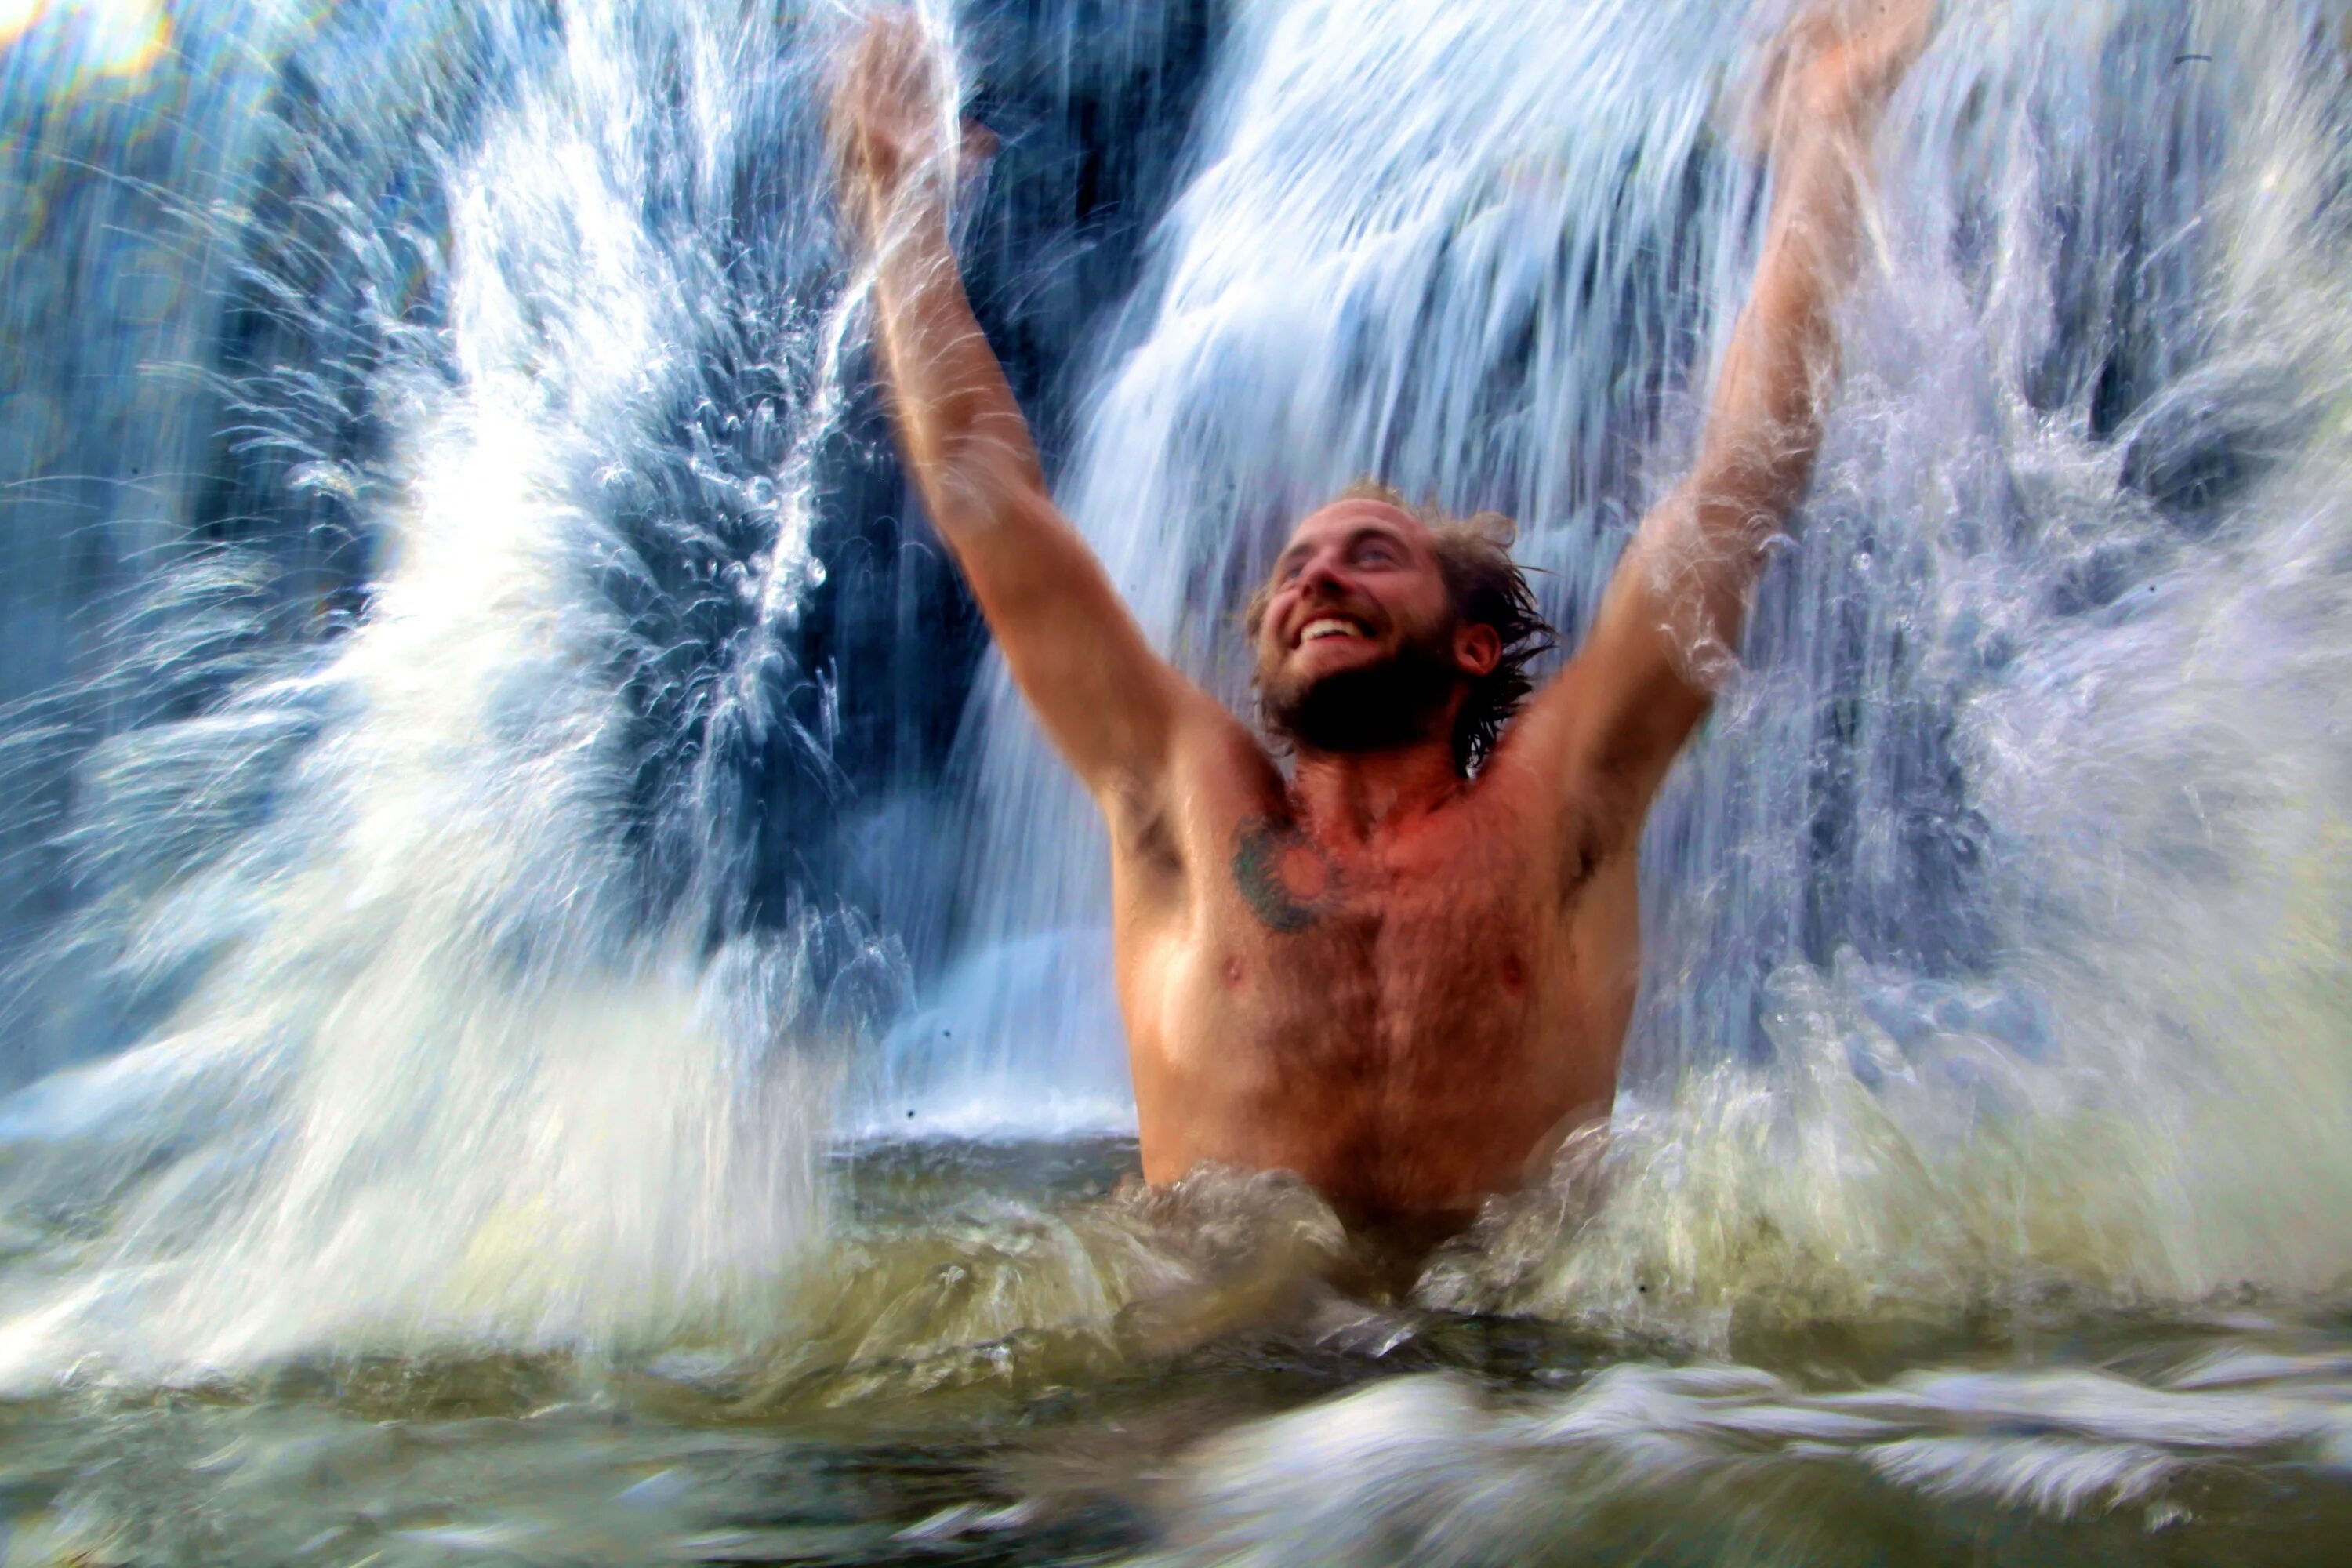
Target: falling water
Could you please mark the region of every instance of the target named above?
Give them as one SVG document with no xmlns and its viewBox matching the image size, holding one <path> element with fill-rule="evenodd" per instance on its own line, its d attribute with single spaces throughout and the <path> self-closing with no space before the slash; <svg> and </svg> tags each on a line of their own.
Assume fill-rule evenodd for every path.
<svg viewBox="0 0 2352 1568">
<path fill-rule="evenodd" d="M 866 301 L 833 233 L 818 105 L 847 9 L 710 1 L 309 7 L 56 0 L 0 9 L 5 370 L 0 387 L 0 1386 L 56 1554 L 728 1559 L 1163 1548 L 1177 1560 L 1507 1562 L 1681 1542 L 1706 1559 L 1950 1553 L 2014 1519 L 2025 1558 L 2204 1525 L 2258 1556 L 2266 1496 L 2345 1465 L 2352 1119 L 2338 693 L 2352 675 L 2352 293 L 2345 276 L 2352 20 L 2334 0 L 2030 0 L 1954 7 L 1890 112 L 1827 449 L 1717 714 L 1669 783 L 1643 846 L 1646 973 L 1613 1125 L 1437 1257 L 1401 1303 L 1318 1285 L 1349 1245 L 1311 1194 L 1234 1172 L 1136 1193 L 1098 826 L 992 663 L 934 549 L 910 530 L 861 355 Z M 1066 2 L 928 15 L 1006 145 L 969 203 L 967 270 L 1043 432 L 1058 491 L 1160 647 L 1238 709 L 1249 701 L 1234 615 L 1293 521 L 1359 475 L 1517 519 L 1547 607 L 1574 639 L 1644 507 L 1678 476 L 1753 261 L 1768 186 L 1738 127 L 1773 0 L 1283 0 L 1229 8 Z M 385 1415 L 446 1447 L 401 1458 Z M 244 1521 L 226 1547 L 181 1517 Z"/>
<path fill-rule="evenodd" d="M 320 337 L 349 331 L 346 363 L 272 365 L 224 389 L 243 447 L 281 460 L 283 489 L 340 503 L 326 519 L 368 557 L 344 623 L 271 634 L 298 615 L 265 542 L 165 535 L 83 708 L 142 678 L 185 689 L 89 747 L 63 853 L 99 894 L 51 935 L 35 963 L 154 1018 L 133 1049 L 29 1089 L 11 1108 L 45 1185 L 121 1205 L 122 1256 L 18 1328 L 12 1363 L 40 1366 L 98 1332 L 167 1341 L 171 1355 L 233 1361 L 345 1334 L 603 1331 L 712 1313 L 785 1265 L 811 1202 L 823 1033 L 848 1031 L 815 962 L 843 934 L 814 912 L 760 931 L 741 919 L 746 771 L 779 748 L 827 766 L 792 704 L 786 626 L 824 569 L 810 549 L 815 453 L 839 419 L 851 297 L 833 281 L 823 213 L 740 211 L 746 174 L 815 186 L 810 52 L 790 25 L 706 9 L 522 8 L 456 21 L 481 37 L 375 38 L 409 50 L 417 101 L 387 100 L 362 49 L 314 55 L 351 74 L 315 84 L 321 114 L 443 134 L 462 113 L 480 121 L 469 146 L 423 153 L 433 196 L 396 205 L 402 170 L 315 167 L 383 152 L 297 145 L 311 190 L 226 190 L 211 208 L 167 212 L 184 246 L 228 247 L 269 200 L 315 204 L 317 255 L 244 256 L 241 283 Z M 300 320 L 312 264 L 360 298 L 351 324 Z M 191 68 L 236 39 L 181 39 Z M 373 175 L 380 211 L 353 207 Z"/>
</svg>

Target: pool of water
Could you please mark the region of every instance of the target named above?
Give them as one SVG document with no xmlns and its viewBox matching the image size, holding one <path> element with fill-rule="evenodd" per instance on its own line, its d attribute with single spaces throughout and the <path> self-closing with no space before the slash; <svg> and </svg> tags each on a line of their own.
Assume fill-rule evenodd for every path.
<svg viewBox="0 0 2352 1568">
<path fill-rule="evenodd" d="M 0 1488 L 10 1563 L 2326 1563 L 2352 1533 L 2352 1298 L 2277 1300 L 2255 1293 L 2159 1309 L 2045 1286 L 1946 1314 L 1731 1325 L 1719 1347 L 1631 1328 L 1440 1309 L 1427 1300 L 1481 1243 L 1457 1241 L 1416 1287 L 1393 1296 L 1319 1203 L 1285 1179 L 1203 1173 L 1171 1190 L 1142 1189 L 1129 1140 L 904 1143 L 869 1146 L 835 1162 L 833 1225 L 777 1303 L 773 1335 L 514 1353 L 478 1344 L 317 1357 L 143 1387 L 93 1369 L 0 1410 Z"/>
</svg>

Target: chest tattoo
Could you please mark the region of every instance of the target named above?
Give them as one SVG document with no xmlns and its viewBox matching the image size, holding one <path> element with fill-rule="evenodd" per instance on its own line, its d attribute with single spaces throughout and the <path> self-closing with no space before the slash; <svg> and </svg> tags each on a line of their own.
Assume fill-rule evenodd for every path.
<svg viewBox="0 0 2352 1568">
<path fill-rule="evenodd" d="M 1335 906 L 1341 889 L 1339 865 L 1318 844 L 1298 830 L 1265 816 L 1244 821 L 1236 832 L 1232 865 L 1235 885 L 1253 913 L 1270 930 L 1287 935 L 1309 929 Z"/>
</svg>

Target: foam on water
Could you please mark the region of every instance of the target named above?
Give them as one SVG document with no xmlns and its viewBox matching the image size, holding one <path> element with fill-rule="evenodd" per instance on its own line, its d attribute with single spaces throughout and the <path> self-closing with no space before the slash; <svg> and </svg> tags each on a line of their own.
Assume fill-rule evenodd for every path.
<svg viewBox="0 0 2352 1568">
<path fill-rule="evenodd" d="M 2284 1377 L 2245 1393 L 2187 1392 L 2093 1372 L 1918 1375 L 1864 1394 L 1812 1394 L 1747 1368 L 1612 1367 L 1547 1408 L 1491 1403 L 1454 1379 L 1403 1379 L 1228 1435 L 1203 1447 L 1186 1466 L 1168 1563 L 1293 1563 L 1378 1561 L 1495 1564 L 1576 1550 L 1607 1552 L 1641 1541 L 1701 1545 L 1725 1561 L 1767 1561 L 1806 1545 L 1792 1495 L 1840 1461 L 1854 1461 L 1893 1487 L 1893 1505 L 1962 1501 L 2025 1509 L 2054 1521 L 2121 1516 L 2134 1534 L 2153 1535 L 2192 1517 L 2172 1493 L 2199 1496 L 2200 1467 L 2267 1453 L 2341 1467 L 2349 1386 L 2338 1377 Z M 1656 1506 L 1675 1499 L 1669 1524 Z"/>
</svg>

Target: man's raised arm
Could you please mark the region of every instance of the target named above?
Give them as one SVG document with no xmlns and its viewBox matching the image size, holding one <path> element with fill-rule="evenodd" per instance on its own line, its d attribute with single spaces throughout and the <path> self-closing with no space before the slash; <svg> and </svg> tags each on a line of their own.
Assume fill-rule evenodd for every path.
<svg viewBox="0 0 2352 1568">
<path fill-rule="evenodd" d="M 1157 775 L 1177 713 L 1193 689 L 1151 650 L 1090 550 L 1052 504 L 1027 425 L 970 307 L 949 237 L 950 161 L 945 154 L 954 106 L 941 103 L 933 53 L 911 16 L 884 14 L 874 18 L 847 61 L 835 94 L 834 124 L 845 218 L 873 247 L 879 334 L 898 435 L 932 521 L 957 559 L 1021 688 L 1058 748 L 1097 796 Z"/>
<path fill-rule="evenodd" d="M 1811 477 L 1836 369 L 1835 308 L 1857 267 L 1864 223 L 1868 146 L 1885 102 L 1932 30 L 1933 0 L 1835 0 L 1813 5 L 1790 29 L 1766 106 L 1775 193 L 1757 274 L 1726 354 L 1692 473 L 1646 517 L 1618 567 L 1587 640 L 1560 677 L 1528 708 L 1515 750 L 1539 766 L 1557 768 L 1580 816 L 1588 863 L 1630 843 L 1676 753 L 1710 707 L 1712 676 L 1733 658 L 1769 543 L 1784 530 Z"/>
</svg>

